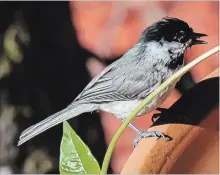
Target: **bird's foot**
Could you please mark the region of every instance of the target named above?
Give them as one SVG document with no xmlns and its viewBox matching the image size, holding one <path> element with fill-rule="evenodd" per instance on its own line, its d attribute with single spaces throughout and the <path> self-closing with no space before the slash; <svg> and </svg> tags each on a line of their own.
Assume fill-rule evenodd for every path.
<svg viewBox="0 0 220 175">
<path fill-rule="evenodd" d="M 164 134 L 159 131 L 147 131 L 143 132 L 145 131 L 141 131 L 137 134 L 139 135 L 133 142 L 133 147 L 135 148 L 136 146 L 142 138 L 155 137 L 157 137 L 159 140 L 159 138 L 163 138 L 167 139 L 167 138 L 171 139 L 169 137 L 164 135 Z"/>
</svg>

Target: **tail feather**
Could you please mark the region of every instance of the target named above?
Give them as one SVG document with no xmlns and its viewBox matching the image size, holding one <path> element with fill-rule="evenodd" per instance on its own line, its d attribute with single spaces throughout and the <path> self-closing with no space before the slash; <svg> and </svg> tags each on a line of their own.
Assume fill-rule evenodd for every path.
<svg viewBox="0 0 220 175">
<path fill-rule="evenodd" d="M 54 126 L 62 122 L 79 115 L 86 112 L 90 112 L 96 110 L 98 106 L 93 104 L 80 104 L 72 106 L 71 106 L 64 109 L 48 117 L 42 121 L 28 128 L 22 132 L 20 137 L 19 139 L 18 146 L 29 140 L 37 135 Z"/>
</svg>

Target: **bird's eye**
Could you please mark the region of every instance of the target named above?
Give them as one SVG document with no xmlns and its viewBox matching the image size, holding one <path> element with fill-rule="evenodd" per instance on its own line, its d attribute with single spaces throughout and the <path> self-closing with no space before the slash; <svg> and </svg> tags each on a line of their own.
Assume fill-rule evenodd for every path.
<svg viewBox="0 0 220 175">
<path fill-rule="evenodd" d="M 184 43 L 188 40 L 187 39 L 186 35 L 184 31 L 179 31 L 181 32 L 177 32 L 174 37 L 173 39 L 176 41 L 183 43 Z"/>
<path fill-rule="evenodd" d="M 174 34 L 173 39 L 177 41 L 181 41 L 179 40 L 181 39 L 183 35 L 179 32 L 178 32 Z"/>
<path fill-rule="evenodd" d="M 178 38 L 179 37 L 180 38 L 184 36 L 185 35 L 183 31 L 181 31 L 176 34 Z"/>
<path fill-rule="evenodd" d="M 186 36 L 184 31 L 180 31 L 173 33 L 164 37 L 165 40 L 169 42 L 175 41 L 178 42 L 185 42 Z"/>
</svg>

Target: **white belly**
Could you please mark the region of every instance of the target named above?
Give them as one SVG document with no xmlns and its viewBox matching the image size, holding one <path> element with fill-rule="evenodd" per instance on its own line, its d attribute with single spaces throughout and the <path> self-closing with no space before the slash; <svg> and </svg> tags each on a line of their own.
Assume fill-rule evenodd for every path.
<svg viewBox="0 0 220 175">
<path fill-rule="evenodd" d="M 100 110 L 110 113 L 114 114 L 118 118 L 126 118 L 139 104 L 143 101 L 141 100 L 134 100 L 130 101 L 117 101 L 104 104 L 100 105 Z M 163 91 L 151 101 L 148 103 L 146 105 L 138 114 L 136 117 L 138 117 L 140 116 L 148 113 L 160 106 L 170 94 L 175 84 L 174 84 L 169 87 L 170 88 L 165 88 L 165 90 Z"/>
</svg>

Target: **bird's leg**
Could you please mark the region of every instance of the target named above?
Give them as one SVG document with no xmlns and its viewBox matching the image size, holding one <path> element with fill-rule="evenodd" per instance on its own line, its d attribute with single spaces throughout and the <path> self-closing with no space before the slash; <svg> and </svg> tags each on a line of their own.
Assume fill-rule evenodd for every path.
<svg viewBox="0 0 220 175">
<path fill-rule="evenodd" d="M 132 129 L 137 133 L 143 132 L 141 131 L 132 124 L 130 122 L 128 126 Z M 124 118 L 120 118 L 120 121 L 121 119 L 124 123 L 125 119 Z"/>
<path fill-rule="evenodd" d="M 133 147 L 135 148 L 139 141 L 143 138 L 153 137 L 162 138 L 166 138 L 166 136 L 162 133 L 159 131 L 142 131 L 135 127 L 133 124 L 129 123 L 129 127 L 135 131 L 137 133 L 138 137 L 139 138 L 136 138 L 133 142 Z M 124 123 L 125 119 L 124 118 L 120 118 L 120 121 L 121 119 Z"/>
</svg>

